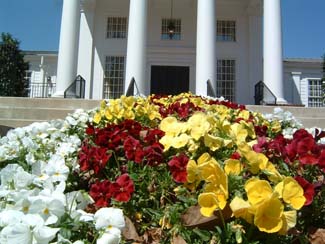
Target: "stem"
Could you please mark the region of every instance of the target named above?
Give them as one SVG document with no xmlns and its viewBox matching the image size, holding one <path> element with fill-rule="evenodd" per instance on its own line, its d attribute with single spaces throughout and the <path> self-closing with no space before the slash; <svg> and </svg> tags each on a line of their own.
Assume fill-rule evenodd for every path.
<svg viewBox="0 0 325 244">
<path fill-rule="evenodd" d="M 221 210 L 219 209 L 218 211 L 223 225 L 224 229 L 226 229 L 226 226 L 224 218 Z"/>
</svg>

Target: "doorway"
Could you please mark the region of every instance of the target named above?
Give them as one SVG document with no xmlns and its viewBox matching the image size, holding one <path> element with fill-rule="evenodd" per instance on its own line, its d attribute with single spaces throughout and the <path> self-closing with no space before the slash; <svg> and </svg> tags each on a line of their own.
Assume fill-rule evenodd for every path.
<svg viewBox="0 0 325 244">
<path fill-rule="evenodd" d="M 176 95 L 180 93 L 189 91 L 189 66 L 151 66 L 151 94 L 168 95 Z"/>
</svg>

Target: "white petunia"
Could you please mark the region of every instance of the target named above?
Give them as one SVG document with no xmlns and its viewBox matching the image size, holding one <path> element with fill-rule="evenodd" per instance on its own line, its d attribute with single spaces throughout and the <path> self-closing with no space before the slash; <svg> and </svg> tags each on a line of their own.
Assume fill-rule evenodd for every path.
<svg viewBox="0 0 325 244">
<path fill-rule="evenodd" d="M 0 233 L 0 243 L 3 244 L 14 244 L 18 243 L 25 244 L 31 244 L 33 239 L 32 232 L 29 226 L 25 224 L 21 223 L 18 223 L 4 227 Z"/>
</svg>

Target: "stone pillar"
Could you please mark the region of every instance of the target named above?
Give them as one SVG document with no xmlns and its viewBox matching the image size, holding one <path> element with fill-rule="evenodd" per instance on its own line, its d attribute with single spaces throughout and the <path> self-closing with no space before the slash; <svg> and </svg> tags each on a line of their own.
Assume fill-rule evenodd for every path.
<svg viewBox="0 0 325 244">
<path fill-rule="evenodd" d="M 264 41 L 263 52 L 264 60 L 263 65 L 264 75 L 263 80 L 266 85 L 277 98 L 277 103 L 287 103 L 284 98 L 283 79 L 283 68 L 282 45 L 282 40 L 281 17 L 281 6 L 280 0 L 264 0 L 264 28 L 263 43 Z"/>
<path fill-rule="evenodd" d="M 147 16 L 148 0 L 130 0 L 129 15 L 129 19 L 127 43 L 126 67 L 125 84 L 124 91 L 126 92 L 129 86 L 131 79 L 134 78 L 140 93 L 145 95 L 146 91 L 146 54 L 147 32 Z M 137 91 L 135 88 L 134 90 L 135 94 Z"/>
<path fill-rule="evenodd" d="M 63 0 L 63 6 L 61 23 L 60 38 L 58 60 L 57 76 L 56 93 L 53 95 L 56 97 L 64 97 L 64 92 L 68 87 L 74 80 L 76 78 L 78 51 L 79 28 L 80 22 L 80 0 Z"/>
<path fill-rule="evenodd" d="M 196 86 L 195 91 L 196 95 L 200 95 L 207 96 L 207 80 L 210 80 L 213 88 L 216 93 L 216 27 L 216 9 L 215 0 L 198 0 L 197 7 L 197 27 L 196 50 Z"/>
</svg>

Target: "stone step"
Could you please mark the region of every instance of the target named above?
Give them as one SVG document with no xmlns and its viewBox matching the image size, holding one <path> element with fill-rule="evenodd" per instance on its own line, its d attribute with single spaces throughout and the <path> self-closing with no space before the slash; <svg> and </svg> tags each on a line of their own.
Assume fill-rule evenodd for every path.
<svg viewBox="0 0 325 244">
<path fill-rule="evenodd" d="M 6 119 L 0 118 L 0 125 L 2 125 L 15 128 L 20 127 L 28 126 L 29 125 L 35 122 L 38 122 L 47 121 L 49 120 L 44 120 L 26 119 Z"/>
<path fill-rule="evenodd" d="M 31 98 L 11 97 L 0 97 L 0 107 L 4 107 L 8 108 L 13 107 L 31 107 L 54 108 L 75 109 L 82 108 L 87 109 L 91 109 L 100 106 L 100 101 L 102 100 L 79 99 L 74 99 L 52 98 Z"/>
</svg>

